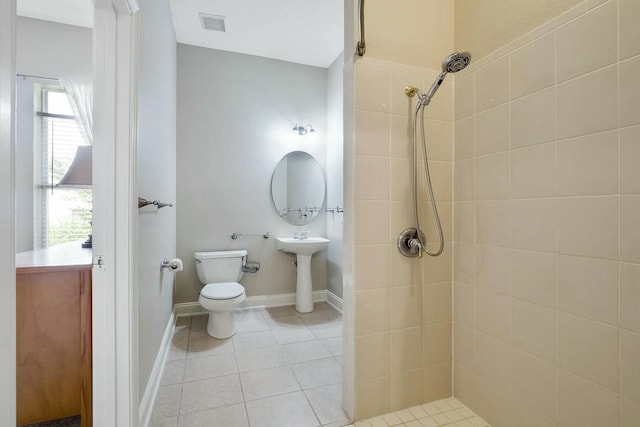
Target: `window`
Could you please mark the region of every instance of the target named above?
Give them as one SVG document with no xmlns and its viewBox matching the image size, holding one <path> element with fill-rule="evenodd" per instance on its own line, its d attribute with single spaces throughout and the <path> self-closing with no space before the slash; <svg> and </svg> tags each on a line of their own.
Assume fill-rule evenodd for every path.
<svg viewBox="0 0 640 427">
<path fill-rule="evenodd" d="M 34 248 L 43 248 L 67 242 L 85 240 L 91 231 L 92 190 L 88 189 L 54 187 L 68 170 L 74 158 L 78 146 L 87 145 L 72 111 L 66 93 L 58 86 L 36 86 L 36 98 L 35 139 L 36 143 L 35 156 L 35 182 L 39 183 L 35 192 L 34 208 Z"/>
</svg>

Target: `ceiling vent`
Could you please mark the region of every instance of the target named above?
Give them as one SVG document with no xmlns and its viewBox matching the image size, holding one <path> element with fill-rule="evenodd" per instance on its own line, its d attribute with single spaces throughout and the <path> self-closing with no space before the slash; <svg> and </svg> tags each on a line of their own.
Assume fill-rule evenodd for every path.
<svg viewBox="0 0 640 427">
<path fill-rule="evenodd" d="M 225 21 L 226 16 L 212 15 L 207 14 L 199 13 L 202 28 L 206 30 L 215 31 L 226 32 Z"/>
</svg>

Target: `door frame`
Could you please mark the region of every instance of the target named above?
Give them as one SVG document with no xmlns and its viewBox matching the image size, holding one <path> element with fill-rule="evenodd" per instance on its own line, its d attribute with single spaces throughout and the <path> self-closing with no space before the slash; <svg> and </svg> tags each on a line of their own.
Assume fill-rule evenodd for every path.
<svg viewBox="0 0 640 427">
<path fill-rule="evenodd" d="M 137 292 L 137 206 L 136 202 L 137 180 L 137 90 L 139 9 L 137 0 L 94 0 L 94 156 L 93 181 L 98 197 L 94 197 L 94 254 L 103 256 L 103 264 L 93 268 L 93 413 L 95 426 L 137 427 L 139 423 L 138 409 Z M 15 150 L 14 143 L 15 121 L 16 26 L 16 0 L 0 0 L 0 198 L 0 270 L 7 272 L 0 289 L 0 425 L 16 425 L 16 386 L 15 215 Z"/>
</svg>

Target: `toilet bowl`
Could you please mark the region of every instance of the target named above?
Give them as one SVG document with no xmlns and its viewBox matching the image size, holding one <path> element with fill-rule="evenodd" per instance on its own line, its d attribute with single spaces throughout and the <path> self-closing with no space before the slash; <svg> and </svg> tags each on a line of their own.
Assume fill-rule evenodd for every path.
<svg viewBox="0 0 640 427">
<path fill-rule="evenodd" d="M 228 338 L 235 334 L 236 330 L 234 315 L 234 310 L 246 299 L 245 288 L 237 282 L 243 277 L 242 267 L 246 261 L 247 251 L 243 250 L 229 251 L 196 252 L 194 256 L 198 277 L 203 286 L 198 300 L 201 306 L 209 312 L 207 327 L 208 334 L 215 338 L 222 339 Z"/>
</svg>

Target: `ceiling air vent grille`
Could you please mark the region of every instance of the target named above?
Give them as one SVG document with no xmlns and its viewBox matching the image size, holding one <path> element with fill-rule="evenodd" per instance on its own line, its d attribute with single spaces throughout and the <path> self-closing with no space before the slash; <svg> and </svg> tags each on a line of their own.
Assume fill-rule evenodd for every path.
<svg viewBox="0 0 640 427">
<path fill-rule="evenodd" d="M 212 15 L 199 13 L 202 28 L 206 30 L 215 31 L 226 32 L 225 21 L 225 16 Z"/>
</svg>

